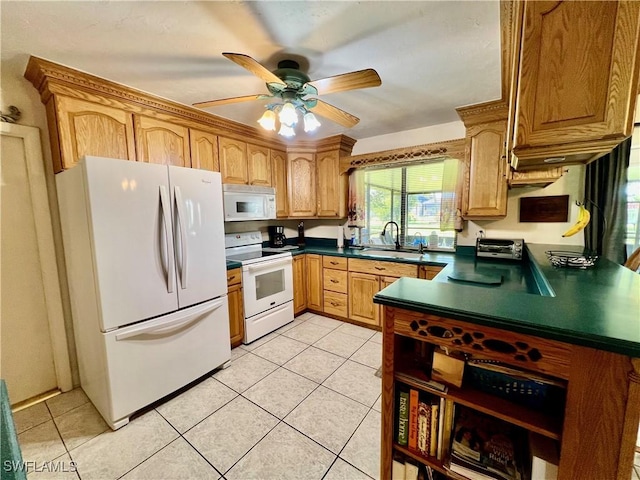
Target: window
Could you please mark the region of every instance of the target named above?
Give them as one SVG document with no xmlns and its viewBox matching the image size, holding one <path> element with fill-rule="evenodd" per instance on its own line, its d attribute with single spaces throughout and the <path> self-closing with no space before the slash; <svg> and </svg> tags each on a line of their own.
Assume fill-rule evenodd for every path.
<svg viewBox="0 0 640 480">
<path fill-rule="evenodd" d="M 631 149 L 629 163 L 629 167 L 627 173 L 627 185 L 626 189 L 627 201 L 627 217 L 625 242 L 628 256 L 640 246 L 640 223 L 639 219 L 640 203 L 640 125 L 636 125 L 633 132 Z"/>
<path fill-rule="evenodd" d="M 362 209 L 358 213 L 358 222 L 361 228 L 361 243 L 368 245 L 394 245 L 397 236 L 395 226 L 385 225 L 391 220 L 399 225 L 399 240 L 401 245 L 407 247 L 418 247 L 421 243 L 430 249 L 454 250 L 455 246 L 455 232 L 451 225 L 443 225 L 442 216 L 443 203 L 452 199 L 453 192 L 446 192 L 443 187 L 450 172 L 444 160 L 418 164 L 393 167 L 370 167 L 357 173 L 360 177 L 352 181 L 359 182 L 362 190 Z M 454 180 L 454 191 L 457 178 L 457 160 L 453 170 Z"/>
</svg>

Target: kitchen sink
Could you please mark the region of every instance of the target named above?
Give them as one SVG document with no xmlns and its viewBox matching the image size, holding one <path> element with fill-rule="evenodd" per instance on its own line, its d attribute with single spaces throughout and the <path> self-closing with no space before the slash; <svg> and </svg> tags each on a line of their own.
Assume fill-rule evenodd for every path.
<svg viewBox="0 0 640 480">
<path fill-rule="evenodd" d="M 417 252 L 398 251 L 394 250 L 376 249 L 370 249 L 372 248 L 362 250 L 362 254 L 375 257 L 397 258 L 406 259 L 419 259 L 424 255 Z"/>
</svg>

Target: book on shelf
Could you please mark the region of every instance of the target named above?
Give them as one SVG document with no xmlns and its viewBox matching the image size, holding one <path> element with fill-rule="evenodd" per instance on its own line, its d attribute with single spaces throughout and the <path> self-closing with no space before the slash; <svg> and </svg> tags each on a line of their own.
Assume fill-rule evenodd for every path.
<svg viewBox="0 0 640 480">
<path fill-rule="evenodd" d="M 429 455 L 429 448 L 431 432 L 430 422 L 431 424 L 431 410 L 430 405 L 423 400 L 420 400 L 418 406 L 418 451 L 424 455 Z"/>
<path fill-rule="evenodd" d="M 400 446 L 408 446 L 408 434 L 409 412 L 409 392 L 406 390 L 400 390 L 398 397 L 398 426 L 397 441 Z"/>
<path fill-rule="evenodd" d="M 526 451 L 526 434 L 524 430 L 509 423 L 460 405 L 456 405 L 456 409 L 449 465 L 450 470 L 473 479 L 522 480 L 524 471 L 524 458 Z"/>
<path fill-rule="evenodd" d="M 529 449 L 531 456 L 531 480 L 557 480 L 558 472 L 559 454 L 557 441 L 532 432 L 528 432 L 529 445 Z"/>
<path fill-rule="evenodd" d="M 426 373 L 422 372 L 422 375 L 418 376 L 419 375 L 414 376 L 409 373 L 400 372 L 396 372 L 396 377 L 397 379 L 406 383 L 415 383 L 419 387 L 425 390 L 433 390 L 440 393 L 447 393 L 448 388 L 445 384 L 436 381 L 428 377 Z"/>
<path fill-rule="evenodd" d="M 437 453 L 437 440 L 438 436 L 439 416 L 439 409 L 440 407 L 439 400 L 433 400 L 431 406 L 431 414 L 430 425 L 431 429 L 430 436 L 429 455 L 435 457 Z"/>
<path fill-rule="evenodd" d="M 418 420 L 418 412 L 419 394 L 418 390 L 412 388 L 409 392 L 409 421 L 408 444 L 409 449 L 417 450 Z"/>
<path fill-rule="evenodd" d="M 418 480 L 419 472 L 419 468 L 417 464 L 412 460 L 406 460 L 405 465 L 404 480 Z"/>
<path fill-rule="evenodd" d="M 394 454 L 392 460 L 392 480 L 405 480 L 405 466 L 404 457 L 399 454 Z"/>
</svg>

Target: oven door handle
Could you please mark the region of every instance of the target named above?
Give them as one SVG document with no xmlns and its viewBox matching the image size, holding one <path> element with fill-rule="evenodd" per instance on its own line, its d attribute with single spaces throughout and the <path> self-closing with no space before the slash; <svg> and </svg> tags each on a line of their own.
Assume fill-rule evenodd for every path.
<svg viewBox="0 0 640 480">
<path fill-rule="evenodd" d="M 272 269 L 275 267 L 290 265 L 292 261 L 291 257 L 284 259 L 279 259 L 272 261 L 268 261 L 250 265 L 247 268 L 247 272 L 251 273 L 268 269 Z"/>
</svg>

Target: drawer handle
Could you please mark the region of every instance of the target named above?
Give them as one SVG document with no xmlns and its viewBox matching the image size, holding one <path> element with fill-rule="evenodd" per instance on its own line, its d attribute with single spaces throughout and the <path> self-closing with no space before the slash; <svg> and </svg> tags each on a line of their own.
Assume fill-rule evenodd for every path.
<svg viewBox="0 0 640 480">
<path fill-rule="evenodd" d="M 330 302 L 332 306 L 336 307 L 340 306 L 340 303 L 332 302 Z"/>
<path fill-rule="evenodd" d="M 339 283 L 339 281 L 335 279 L 331 279 L 330 282 L 333 283 Z"/>
<path fill-rule="evenodd" d="M 387 269 L 384 267 L 375 266 L 374 268 L 377 270 L 381 271 Z"/>
<path fill-rule="evenodd" d="M 333 265 L 338 265 L 339 263 L 340 262 L 331 261 L 330 264 Z"/>
<path fill-rule="evenodd" d="M 234 277 L 232 276 L 230 277 L 228 277 L 227 280 L 228 282 L 232 280 L 233 280 Z"/>
</svg>

